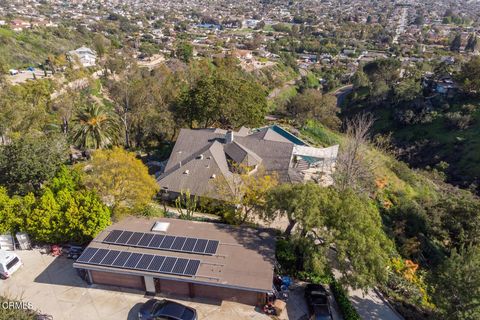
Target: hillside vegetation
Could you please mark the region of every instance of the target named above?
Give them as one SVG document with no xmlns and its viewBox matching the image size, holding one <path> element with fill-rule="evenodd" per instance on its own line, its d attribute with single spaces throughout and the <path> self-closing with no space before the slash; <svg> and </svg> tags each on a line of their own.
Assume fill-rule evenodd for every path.
<svg viewBox="0 0 480 320">
<path fill-rule="evenodd" d="M 49 29 L 49 28 L 26 30 L 20 32 L 16 32 L 9 29 L 0 27 L 0 64 L 4 69 L 15 68 L 19 68 L 31 66 L 36 66 L 44 62 L 49 55 L 60 55 L 77 48 L 82 43 L 88 44 L 90 41 L 87 35 L 78 31 L 62 27 Z"/>
</svg>

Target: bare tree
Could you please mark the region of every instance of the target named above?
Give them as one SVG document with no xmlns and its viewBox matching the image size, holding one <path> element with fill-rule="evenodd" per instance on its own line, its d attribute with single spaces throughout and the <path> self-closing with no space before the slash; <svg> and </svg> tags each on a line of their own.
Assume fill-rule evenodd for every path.
<svg viewBox="0 0 480 320">
<path fill-rule="evenodd" d="M 366 155 L 366 148 L 370 141 L 369 132 L 374 122 L 374 117 L 370 114 L 365 113 L 356 116 L 346 122 L 346 140 L 341 148 L 337 162 L 335 176 L 335 183 L 337 188 L 342 191 L 350 188 L 359 191 L 364 191 L 373 178 L 373 162 Z"/>
</svg>

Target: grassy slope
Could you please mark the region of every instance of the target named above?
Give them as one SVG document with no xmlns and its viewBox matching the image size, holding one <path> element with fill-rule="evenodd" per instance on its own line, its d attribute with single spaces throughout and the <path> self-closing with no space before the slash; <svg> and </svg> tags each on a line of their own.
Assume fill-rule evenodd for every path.
<svg viewBox="0 0 480 320">
<path fill-rule="evenodd" d="M 56 55 L 63 54 L 71 50 L 79 47 L 89 42 L 88 38 L 78 32 L 69 30 L 62 28 L 58 29 L 54 28 L 36 29 L 19 32 L 15 32 L 6 28 L 0 28 L 0 56 L 2 61 L 6 64 L 8 68 L 18 68 L 35 65 L 44 62 L 48 55 Z"/>
<path fill-rule="evenodd" d="M 411 145 L 420 140 L 428 140 L 429 142 L 420 154 L 420 158 L 414 160 L 414 164 L 433 166 L 439 162 L 444 161 L 450 164 L 449 173 L 453 182 L 463 185 L 467 185 L 474 180 L 480 180 L 480 103 L 476 102 L 479 107 L 473 114 L 473 120 L 471 126 L 464 130 L 458 130 L 452 129 L 448 126 L 448 122 L 441 113 L 431 123 L 411 125 L 401 128 L 396 128 L 393 119 L 393 111 L 388 109 L 381 109 L 375 110 L 375 115 L 378 119 L 374 128 L 376 132 L 385 133 L 392 131 L 394 139 L 402 145 Z M 456 104 L 451 107 L 448 112 L 460 111 L 462 105 Z"/>
<path fill-rule="evenodd" d="M 375 148 L 371 147 L 366 150 L 368 158 L 373 160 L 374 175 L 377 180 L 385 180 L 388 184 L 388 189 L 392 194 L 403 195 L 413 198 L 423 198 L 425 197 L 435 199 L 438 195 L 436 191 L 437 187 L 435 183 L 417 171 L 409 168 L 406 164 L 383 152 Z M 308 142 L 318 146 L 328 146 L 334 144 L 342 144 L 344 137 L 343 135 L 332 131 L 317 123 L 309 122 L 301 131 L 301 137 Z"/>
</svg>

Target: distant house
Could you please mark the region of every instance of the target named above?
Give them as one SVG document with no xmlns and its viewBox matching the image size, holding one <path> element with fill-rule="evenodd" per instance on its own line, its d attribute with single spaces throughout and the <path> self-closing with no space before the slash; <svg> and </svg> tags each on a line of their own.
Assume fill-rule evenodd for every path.
<svg viewBox="0 0 480 320">
<path fill-rule="evenodd" d="M 281 127 L 275 125 L 254 130 L 243 127 L 236 132 L 219 129 L 182 129 L 163 173 L 156 179 L 163 193 L 167 193 L 170 198 L 175 198 L 183 191 L 189 191 L 194 196 L 221 199 L 217 191 L 218 184 L 216 180 L 221 179 L 229 184 L 233 184 L 238 181 L 235 177 L 238 166 L 248 168 L 250 174 L 256 174 L 261 167 L 266 174 L 275 174 L 281 183 L 289 182 L 294 183 L 310 180 L 315 181 L 323 185 L 329 185 L 333 183 L 331 175 L 334 171 L 338 150 L 338 145 L 326 148 L 316 148 L 309 145 Z"/>
<path fill-rule="evenodd" d="M 242 21 L 242 27 L 247 28 L 252 28 L 252 29 L 257 27 L 257 26 L 260 21 L 261 20 L 251 19 L 246 19 Z"/>
<path fill-rule="evenodd" d="M 453 97 L 458 91 L 458 86 L 453 79 L 451 75 L 447 75 L 437 76 L 431 73 L 427 73 L 423 76 L 422 83 L 423 87 L 433 93 L 439 94 L 448 97 Z"/>
<path fill-rule="evenodd" d="M 96 65 L 96 59 L 97 57 L 95 52 L 91 49 L 87 47 L 81 47 L 77 49 L 69 52 L 68 51 L 68 55 L 72 60 L 77 61 L 84 67 L 91 67 Z"/>
<path fill-rule="evenodd" d="M 31 27 L 30 23 L 19 19 L 15 19 L 10 22 L 10 26 L 13 31 L 21 31 L 23 30 Z"/>
<path fill-rule="evenodd" d="M 252 60 L 253 56 L 252 51 L 248 50 L 234 50 L 232 53 L 233 56 L 239 59 L 244 61 L 248 61 Z"/>
</svg>

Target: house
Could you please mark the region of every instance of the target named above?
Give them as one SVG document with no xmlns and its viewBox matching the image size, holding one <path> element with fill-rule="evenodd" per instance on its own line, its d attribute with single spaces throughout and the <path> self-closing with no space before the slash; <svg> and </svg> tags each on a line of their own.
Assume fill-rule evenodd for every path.
<svg viewBox="0 0 480 320">
<path fill-rule="evenodd" d="M 433 93 L 439 94 L 445 96 L 449 98 L 453 97 L 458 91 L 458 86 L 453 79 L 451 75 L 447 74 L 439 76 L 436 76 L 432 73 L 427 73 L 423 76 L 422 83 L 423 87 Z"/>
<path fill-rule="evenodd" d="M 242 61 L 250 61 L 253 59 L 253 55 L 251 50 L 234 50 L 232 53 L 232 55 Z"/>
<path fill-rule="evenodd" d="M 75 61 L 77 61 L 84 67 L 91 67 L 96 65 L 96 59 L 97 57 L 95 52 L 91 49 L 87 47 L 81 47 L 77 49 L 69 52 L 68 51 L 68 56 Z"/>
<path fill-rule="evenodd" d="M 281 183 L 294 183 L 311 180 L 315 181 L 323 185 L 331 185 L 333 181 L 331 175 L 334 171 L 338 149 L 338 145 L 327 148 L 314 148 L 281 127 L 275 125 L 254 130 L 243 127 L 237 132 L 218 129 L 182 129 L 164 171 L 157 179 L 162 191 L 170 198 L 175 198 L 183 191 L 189 190 L 192 195 L 217 199 L 223 198 L 217 193 L 219 178 L 231 185 L 237 182 L 235 169 L 239 166 L 247 168 L 249 174 L 257 174 L 260 168 L 267 174 L 275 174 Z"/>
<path fill-rule="evenodd" d="M 79 269 L 89 283 L 132 289 L 149 294 L 169 295 L 220 300 L 231 300 L 250 305 L 264 305 L 268 294 L 272 292 L 272 281 L 274 273 L 275 249 L 275 236 L 270 230 L 234 226 L 216 223 L 200 222 L 166 218 L 156 219 L 130 217 L 112 225 L 98 235 L 87 247 L 73 266 Z"/>
<path fill-rule="evenodd" d="M 10 28 L 14 31 L 21 31 L 25 29 L 30 28 L 31 26 L 29 22 L 18 19 L 15 19 L 10 22 Z"/>
</svg>

